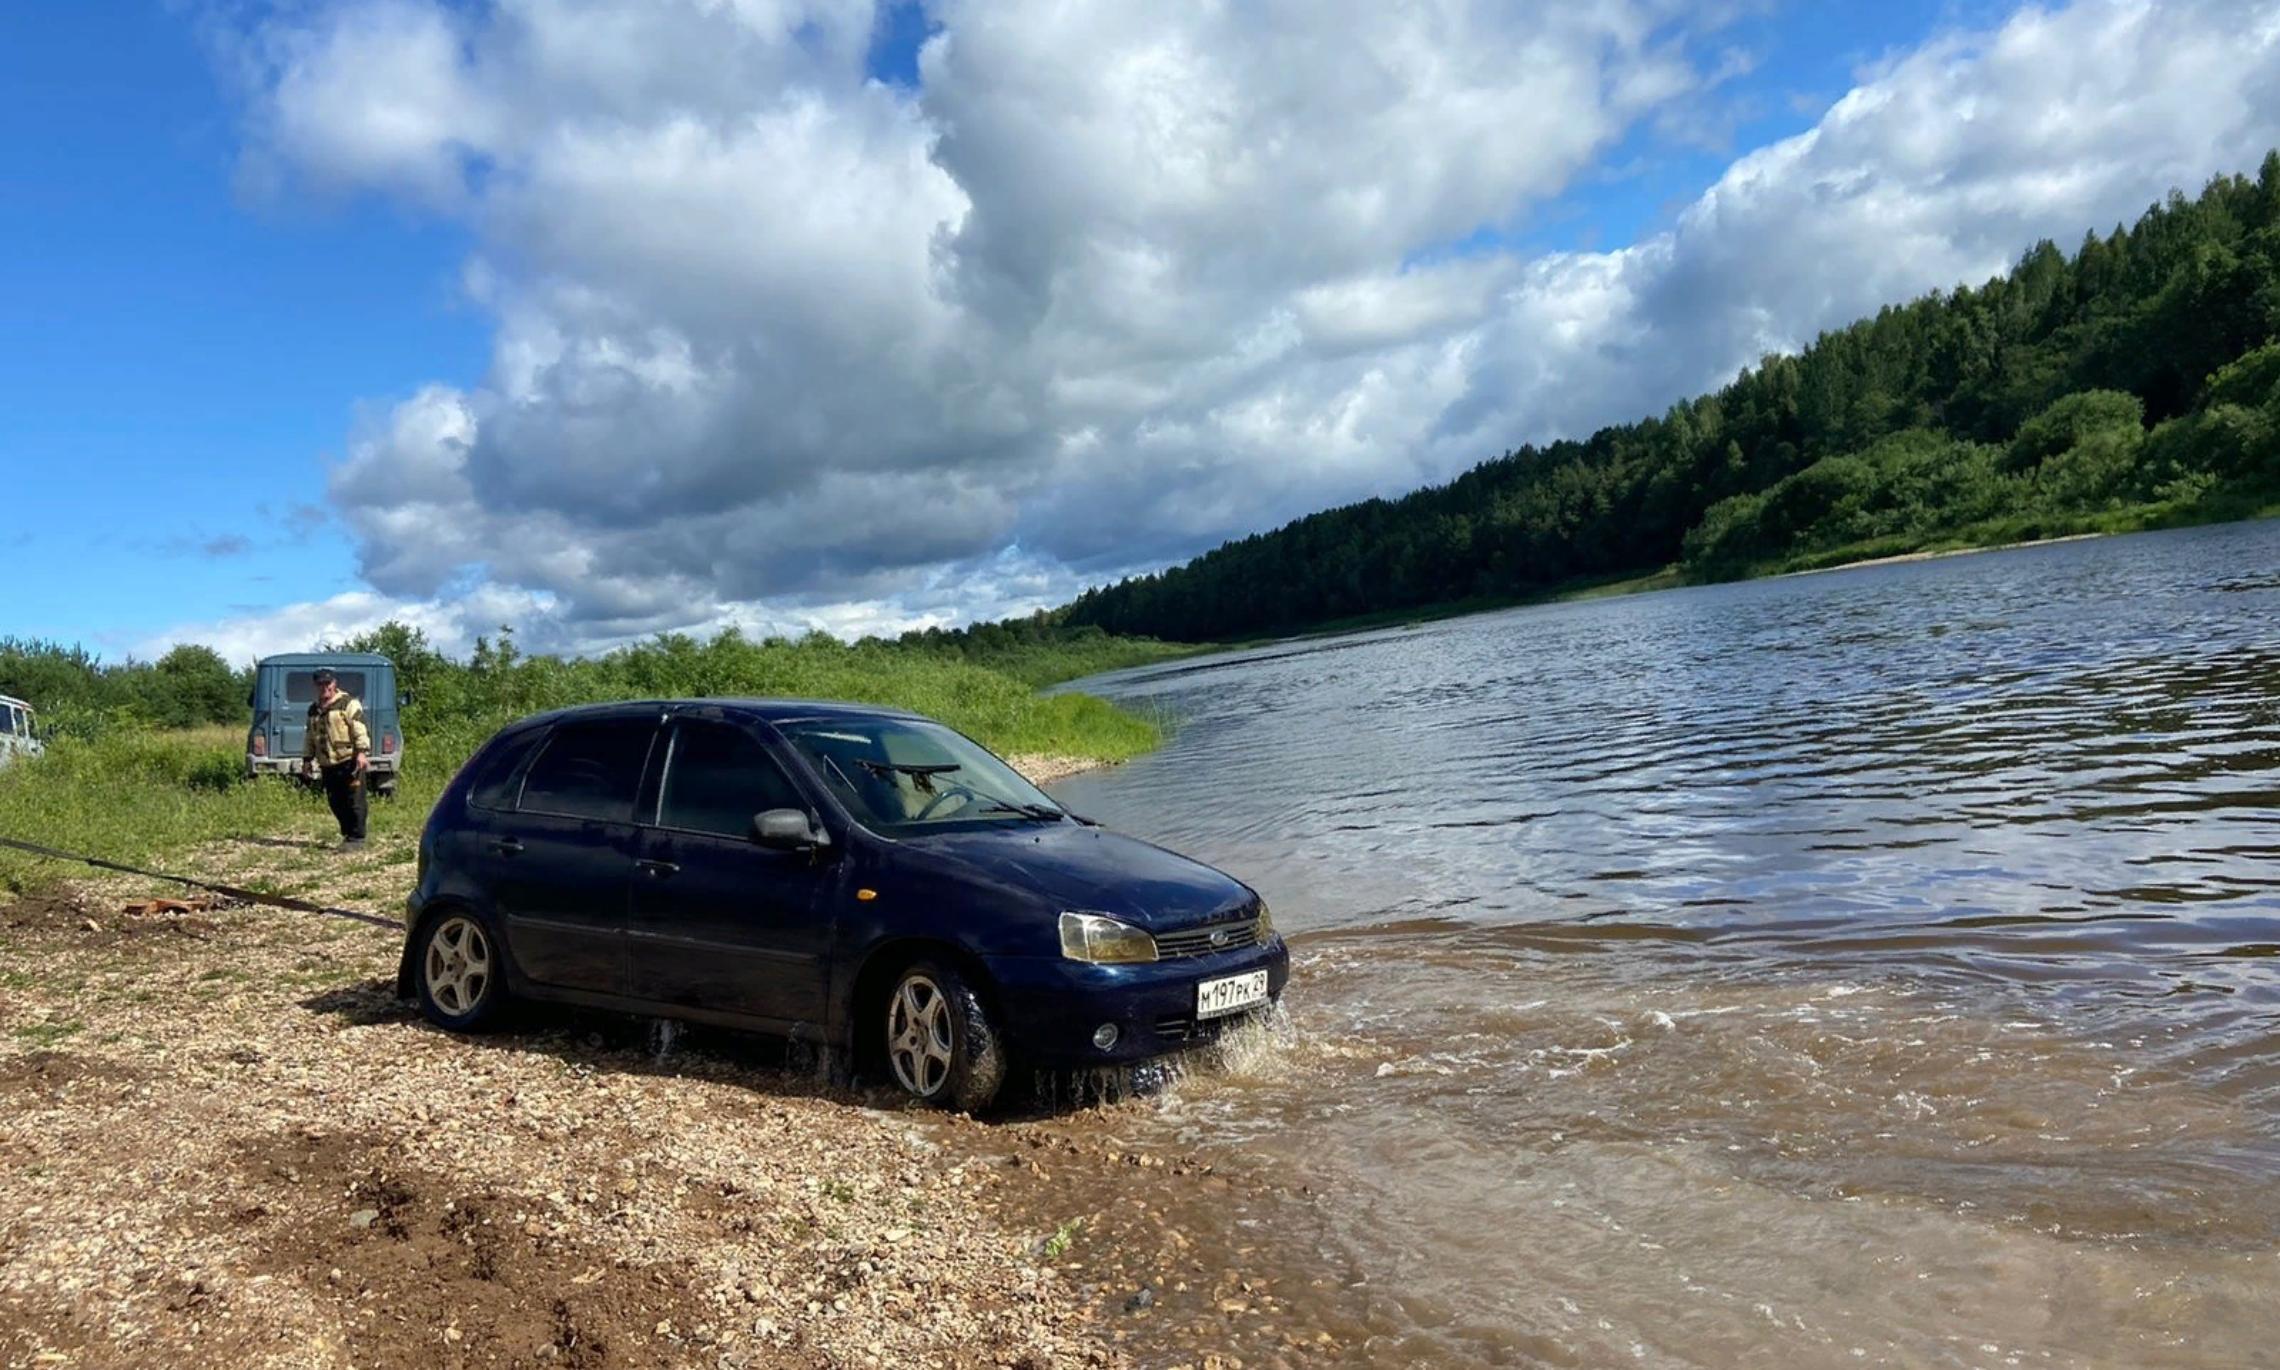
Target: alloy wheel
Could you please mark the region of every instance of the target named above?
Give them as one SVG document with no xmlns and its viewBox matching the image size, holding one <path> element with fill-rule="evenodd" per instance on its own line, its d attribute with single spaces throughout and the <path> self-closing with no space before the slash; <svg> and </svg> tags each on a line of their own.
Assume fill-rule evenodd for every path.
<svg viewBox="0 0 2280 1370">
<path fill-rule="evenodd" d="M 903 978 L 889 1005 L 887 1028 L 888 1057 L 892 1070 L 903 1087 L 921 1098 L 932 1098 L 944 1088 L 950 1077 L 954 1049 L 951 1004 L 935 981 L 920 973 Z"/>
<path fill-rule="evenodd" d="M 431 935 L 424 959 L 425 982 L 436 1005 L 453 1018 L 467 1015 L 481 1004 L 491 984 L 492 970 L 491 948 L 481 927 L 469 918 L 455 916 L 443 920 Z"/>
</svg>

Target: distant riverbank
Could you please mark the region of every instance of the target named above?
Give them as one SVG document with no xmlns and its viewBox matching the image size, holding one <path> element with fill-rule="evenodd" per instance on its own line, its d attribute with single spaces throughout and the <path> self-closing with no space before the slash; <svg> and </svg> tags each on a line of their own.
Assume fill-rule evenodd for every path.
<svg viewBox="0 0 2280 1370">
<path fill-rule="evenodd" d="M 2058 532 L 2049 536 L 1933 543 L 1900 551 L 1885 551 L 1886 543 L 1863 544 L 1769 563 L 1732 576 L 1704 577 L 1690 575 L 1678 564 L 1651 571 L 1574 580 L 1528 594 L 1471 597 L 1407 609 L 1352 616 L 1225 644 L 1226 650 L 1430 623 L 1475 614 L 1542 604 L 1585 601 L 1697 586 L 1731 583 L 1941 559 L 2035 546 L 2053 545 L 2177 527 L 2207 526 L 2280 517 L 2280 504 L 2221 519 L 2141 522 L 2118 520 L 2113 526 Z"/>
</svg>

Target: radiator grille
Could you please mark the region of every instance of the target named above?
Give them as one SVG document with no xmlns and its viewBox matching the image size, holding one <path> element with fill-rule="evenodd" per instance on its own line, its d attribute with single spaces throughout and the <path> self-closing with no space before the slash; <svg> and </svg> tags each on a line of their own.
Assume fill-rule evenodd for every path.
<svg viewBox="0 0 2280 1370">
<path fill-rule="evenodd" d="M 1155 935 L 1158 958 L 1167 960 L 1253 947 L 1257 940 L 1257 921 L 1252 918 Z"/>
</svg>

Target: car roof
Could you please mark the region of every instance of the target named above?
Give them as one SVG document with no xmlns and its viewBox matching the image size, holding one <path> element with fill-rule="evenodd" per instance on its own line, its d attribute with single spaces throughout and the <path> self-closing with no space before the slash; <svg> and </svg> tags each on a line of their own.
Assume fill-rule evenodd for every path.
<svg viewBox="0 0 2280 1370">
<path fill-rule="evenodd" d="M 27 701 L 12 696 L 0 695 L 0 704 L 16 705 L 27 710 L 32 710 L 33 706 Z"/>
<path fill-rule="evenodd" d="M 698 698 L 625 700 L 572 706 L 534 715 L 511 726 L 519 731 L 522 727 L 578 719 L 615 717 L 670 710 L 685 712 L 716 709 L 779 724 L 815 720 L 848 720 L 884 719 L 930 721 L 923 715 L 893 707 L 842 701 L 741 697 L 704 697 Z"/>
<path fill-rule="evenodd" d="M 263 668 L 275 667 L 356 665 L 361 666 L 392 666 L 392 661 L 384 655 L 364 652 L 305 652 L 279 654 L 260 659 L 257 665 Z"/>
</svg>

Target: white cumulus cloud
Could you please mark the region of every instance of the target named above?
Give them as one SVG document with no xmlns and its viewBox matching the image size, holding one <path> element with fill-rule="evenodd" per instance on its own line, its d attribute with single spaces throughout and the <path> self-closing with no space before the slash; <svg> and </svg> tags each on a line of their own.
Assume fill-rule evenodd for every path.
<svg viewBox="0 0 2280 1370">
<path fill-rule="evenodd" d="M 224 42 L 247 93 L 247 166 L 278 194 L 377 193 L 466 223 L 477 241 L 468 290 L 497 321 L 490 369 L 378 403 L 331 474 L 331 498 L 377 600 L 429 610 L 475 593 L 538 613 L 563 646 L 725 623 L 873 630 L 1020 610 L 1064 596 L 1087 577 L 1163 561 L 1331 502 L 1437 480 L 1516 445 L 1647 413 L 1882 304 L 1998 271 L 2032 240 L 2131 218 L 2164 189 L 2250 166 L 2280 138 L 2280 9 L 2246 0 L 2087 0 L 1928 40 L 1872 69 L 1805 134 L 1744 154 L 1663 233 L 1609 252 L 1529 255 L 1499 244 L 1635 129 L 1664 127 L 1748 61 L 1716 46 L 1725 5 L 1315 1 L 1169 7 L 1066 0 L 937 0 L 915 90 L 880 83 L 864 71 L 877 14 L 857 0 L 333 0 L 278 9 Z"/>
</svg>

